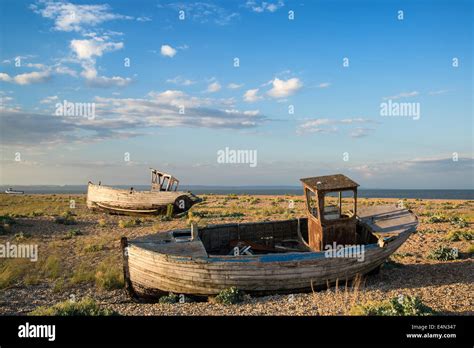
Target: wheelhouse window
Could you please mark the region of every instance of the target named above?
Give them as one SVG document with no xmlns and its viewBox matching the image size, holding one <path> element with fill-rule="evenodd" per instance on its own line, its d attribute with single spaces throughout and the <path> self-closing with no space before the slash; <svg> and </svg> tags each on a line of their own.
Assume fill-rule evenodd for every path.
<svg viewBox="0 0 474 348">
<path fill-rule="evenodd" d="M 178 186 L 178 181 L 176 180 L 174 180 L 170 186 L 170 191 L 176 191 Z"/>
<path fill-rule="evenodd" d="M 160 187 L 160 191 L 166 191 L 167 189 L 167 187 L 169 183 L 169 178 L 165 176 L 164 176 L 162 180 L 161 186 Z"/>
<path fill-rule="evenodd" d="M 307 188 L 305 189 L 306 193 L 306 199 L 308 208 L 310 212 L 314 217 L 318 218 L 318 213 L 317 209 L 318 209 L 317 195 L 312 191 Z"/>
<path fill-rule="evenodd" d="M 350 190 L 345 191 L 329 192 L 324 195 L 324 199 L 323 216 L 325 220 L 334 220 L 351 218 L 355 213 L 355 202 L 354 191 Z"/>
</svg>

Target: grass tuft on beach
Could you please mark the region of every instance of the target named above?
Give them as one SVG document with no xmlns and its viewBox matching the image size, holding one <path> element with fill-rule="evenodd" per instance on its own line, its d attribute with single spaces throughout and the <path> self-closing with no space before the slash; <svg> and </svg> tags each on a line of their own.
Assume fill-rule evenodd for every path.
<svg viewBox="0 0 474 348">
<path fill-rule="evenodd" d="M 104 309 L 94 300 L 90 298 L 86 298 L 82 300 L 77 302 L 69 300 L 64 301 L 56 304 L 52 306 L 45 306 L 39 307 L 28 314 L 34 316 L 106 316 L 117 315 L 117 313 L 108 309 Z"/>
</svg>

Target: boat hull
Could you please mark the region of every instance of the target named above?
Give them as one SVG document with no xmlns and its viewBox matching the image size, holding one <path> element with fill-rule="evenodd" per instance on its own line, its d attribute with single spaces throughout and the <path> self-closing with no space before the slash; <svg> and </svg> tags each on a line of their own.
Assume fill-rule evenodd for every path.
<svg viewBox="0 0 474 348">
<path fill-rule="evenodd" d="M 334 282 L 353 278 L 357 275 L 366 274 L 376 269 L 394 252 L 399 248 L 412 233 L 413 229 L 409 229 L 394 237 L 388 238 L 382 247 L 377 243 L 364 245 L 363 259 L 346 257 L 329 257 L 323 252 L 298 252 L 257 255 L 195 257 L 176 254 L 167 254 L 154 251 L 147 244 L 122 241 L 124 252 L 124 269 L 127 286 L 131 296 L 148 298 L 160 296 L 170 292 L 178 294 L 212 296 L 229 287 L 235 287 L 248 293 L 260 294 L 301 292 L 322 287 Z"/>
<path fill-rule="evenodd" d="M 159 214 L 165 212 L 169 204 L 173 205 L 173 213 L 180 213 L 188 210 L 195 204 L 201 201 L 199 198 L 188 192 L 178 191 L 140 191 L 120 189 L 89 183 L 87 194 L 87 205 L 89 209 L 106 211 L 111 213 L 120 214 Z"/>
</svg>

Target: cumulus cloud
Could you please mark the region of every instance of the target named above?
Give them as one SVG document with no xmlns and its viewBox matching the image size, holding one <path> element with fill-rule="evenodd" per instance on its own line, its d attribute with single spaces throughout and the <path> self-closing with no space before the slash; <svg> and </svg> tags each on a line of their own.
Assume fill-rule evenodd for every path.
<svg viewBox="0 0 474 348">
<path fill-rule="evenodd" d="M 239 110 L 232 106 L 228 108 L 228 100 L 194 97 L 178 90 L 167 90 L 162 92 L 151 92 L 142 98 L 110 98 L 98 97 L 94 98 L 96 117 L 92 120 L 82 117 L 48 115 L 1 108 L 0 113 L 0 123 L 5 126 L 2 129 L 2 142 L 6 145 L 25 146 L 35 144 L 48 144 L 101 141 L 108 139 L 119 139 L 139 136 L 144 134 L 142 130 L 163 127 L 188 127 L 211 128 L 240 129 L 253 129 L 266 121 L 266 117 L 260 114 L 258 110 Z M 55 102 L 53 96 L 46 100 Z"/>
<path fill-rule="evenodd" d="M 208 85 L 206 92 L 213 93 L 219 91 L 221 89 L 221 85 L 216 81 L 213 82 Z"/>
<path fill-rule="evenodd" d="M 112 86 L 122 87 L 127 85 L 133 81 L 129 78 L 125 78 L 117 76 L 109 77 L 99 76 L 97 71 L 95 67 L 95 60 L 87 60 L 82 63 L 83 69 L 81 74 L 86 80 L 89 85 L 93 87 L 114 87 Z"/>
<path fill-rule="evenodd" d="M 226 101 L 203 98 L 192 97 L 181 91 L 177 90 L 168 90 L 160 93 L 156 92 L 150 92 L 146 98 L 140 99 L 97 98 L 96 109 L 105 114 L 113 115 L 119 117 L 125 117 L 127 120 L 140 123 L 149 127 L 155 126 L 160 127 L 176 127 L 181 126 L 215 128 L 252 128 L 258 126 L 264 121 L 265 117 L 252 111 L 240 111 L 236 109 L 229 109 L 225 107 Z"/>
<path fill-rule="evenodd" d="M 105 53 L 119 50 L 124 47 L 123 42 L 114 42 L 110 37 L 124 35 L 120 32 L 105 30 L 98 26 L 104 22 L 121 19 L 134 19 L 134 17 L 114 13 L 109 5 L 105 4 L 89 5 L 78 5 L 65 1 L 40 0 L 29 6 L 33 11 L 43 17 L 54 21 L 54 30 L 68 32 L 79 32 L 83 38 L 71 40 L 69 46 L 74 55 L 74 59 L 69 59 L 70 62 L 81 64 L 82 68 L 81 76 L 85 78 L 88 85 L 97 87 L 124 86 L 130 83 L 132 79 L 119 76 L 99 76 L 96 67 L 96 59 L 102 57 Z M 47 74 L 55 73 L 77 77 L 78 73 L 70 68 L 59 63 L 35 75 L 19 77 L 19 83 L 26 84 L 30 81 L 43 81 L 48 78 Z M 0 79 L 7 81 L 15 81 L 15 79 L 2 75 Z M 150 17 L 137 17 L 136 21 L 148 21 Z M 97 27 L 91 31 L 91 27 Z"/>
<path fill-rule="evenodd" d="M 77 77 L 77 72 L 74 70 L 66 66 L 61 65 L 59 64 L 54 68 L 54 72 L 58 74 L 65 75 L 69 75 L 73 77 Z"/>
<path fill-rule="evenodd" d="M 175 56 L 177 52 L 177 50 L 169 45 L 165 45 L 167 44 L 161 46 L 160 54 L 166 57 L 170 57 L 171 58 Z"/>
<path fill-rule="evenodd" d="M 18 84 L 19 85 L 26 85 L 48 81 L 51 77 L 51 72 L 49 69 L 47 70 L 30 72 L 16 75 L 17 76 L 11 76 L 5 73 L 0 73 L 0 81 Z"/>
<path fill-rule="evenodd" d="M 287 80 L 283 80 L 276 78 L 271 81 L 272 87 L 267 93 L 270 97 L 275 98 L 284 98 L 294 94 L 297 91 L 304 85 L 298 78 L 292 78 Z"/>
<path fill-rule="evenodd" d="M 254 12 L 260 13 L 265 12 L 274 12 L 276 11 L 285 5 L 283 1 L 278 1 L 274 2 L 268 1 L 262 1 L 260 2 L 252 0 L 250 0 L 246 2 L 245 6 L 250 9 Z"/>
<path fill-rule="evenodd" d="M 100 57 L 105 52 L 118 50 L 123 48 L 124 46 L 122 42 L 108 42 L 102 37 L 95 37 L 91 39 L 77 40 L 71 40 L 70 46 L 73 51 L 79 59 L 90 59 L 96 56 Z"/>
<path fill-rule="evenodd" d="M 249 102 L 255 102 L 262 99 L 262 97 L 258 95 L 259 90 L 258 88 L 256 89 L 250 89 L 245 92 L 243 96 L 244 101 Z"/>
<path fill-rule="evenodd" d="M 132 82 L 131 78 L 126 78 L 118 76 L 107 77 L 98 75 L 96 67 L 96 57 L 101 57 L 104 53 L 122 49 L 124 46 L 122 42 L 114 42 L 108 41 L 109 37 L 107 36 L 102 36 L 102 37 L 93 35 L 92 39 L 72 40 L 70 44 L 71 49 L 81 64 L 83 69 L 81 74 L 86 80 L 89 85 L 95 87 L 122 87 L 127 85 Z"/>
<path fill-rule="evenodd" d="M 111 12 L 110 6 L 106 4 L 92 5 L 78 5 L 67 2 L 41 1 L 30 6 L 33 11 L 43 17 L 54 21 L 54 30 L 70 32 L 72 31 L 79 32 L 83 31 L 85 27 L 95 26 L 104 22 L 119 19 L 132 19 L 133 17 L 118 14 Z"/>
</svg>

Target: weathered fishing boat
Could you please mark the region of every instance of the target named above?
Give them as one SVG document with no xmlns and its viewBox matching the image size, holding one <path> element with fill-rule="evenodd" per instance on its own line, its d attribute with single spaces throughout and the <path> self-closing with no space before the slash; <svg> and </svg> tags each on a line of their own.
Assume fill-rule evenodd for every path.
<svg viewBox="0 0 474 348">
<path fill-rule="evenodd" d="M 89 209 L 106 211 L 117 214 L 159 214 L 169 210 L 168 206 L 172 206 L 172 213 L 177 214 L 187 211 L 195 204 L 201 202 L 201 199 L 189 192 L 177 191 L 179 184 L 179 180 L 168 174 L 152 169 L 151 168 L 152 182 L 150 191 L 137 191 L 132 188 L 128 189 L 120 189 L 106 186 L 99 184 L 88 183 L 87 200 L 87 205 Z"/>
<path fill-rule="evenodd" d="M 404 243 L 417 226 L 417 217 L 408 209 L 389 205 L 357 207 L 357 184 L 342 174 L 302 179 L 306 201 L 307 217 L 289 220 L 251 223 L 238 223 L 215 225 L 199 229 L 194 225 L 189 229 L 168 231 L 131 240 L 122 237 L 126 286 L 130 294 L 135 297 L 156 297 L 171 292 L 175 293 L 207 296 L 214 295 L 229 287 L 235 287 L 249 293 L 286 293 L 311 290 L 339 280 L 350 279 L 377 270 L 388 257 Z"/>
</svg>

